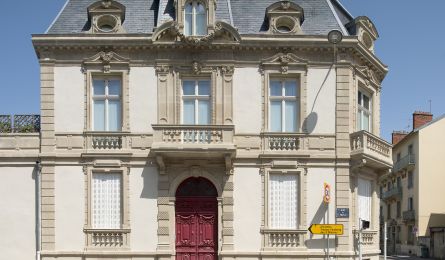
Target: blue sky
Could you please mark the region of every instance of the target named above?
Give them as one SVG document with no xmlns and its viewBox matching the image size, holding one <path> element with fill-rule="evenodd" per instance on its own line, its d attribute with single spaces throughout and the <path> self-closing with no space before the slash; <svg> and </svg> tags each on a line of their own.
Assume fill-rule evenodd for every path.
<svg viewBox="0 0 445 260">
<path fill-rule="evenodd" d="M 392 130 L 410 130 L 412 112 L 416 110 L 429 111 L 429 100 L 432 100 L 432 113 L 437 117 L 445 112 L 445 84 L 443 78 L 445 74 L 445 40 L 443 10 L 445 10 L 445 1 L 441 0 L 415 1 L 407 0 L 342 0 L 343 5 L 348 9 L 353 16 L 365 15 L 371 18 L 379 31 L 380 37 L 376 46 L 376 53 L 381 60 L 389 66 L 389 73 L 383 83 L 382 102 L 381 135 L 389 141 Z M 19 4 L 13 1 L 1 1 L 0 8 L 4 11 L 2 16 L 3 20 L 2 32 L 3 38 L 0 42 L 0 50 L 3 60 L 0 64 L 0 114 L 18 114 L 39 113 L 39 71 L 37 59 L 31 43 L 31 34 L 44 32 L 64 4 L 66 0 L 38 0 Z"/>
</svg>

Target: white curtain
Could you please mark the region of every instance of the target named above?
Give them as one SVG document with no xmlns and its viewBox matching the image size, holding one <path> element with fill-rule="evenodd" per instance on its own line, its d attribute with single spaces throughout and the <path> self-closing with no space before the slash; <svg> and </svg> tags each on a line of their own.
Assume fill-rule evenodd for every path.
<svg viewBox="0 0 445 260">
<path fill-rule="evenodd" d="M 372 181 L 361 178 L 358 178 L 358 196 L 357 200 L 358 212 L 358 218 L 364 220 L 371 221 L 372 203 Z"/>
<path fill-rule="evenodd" d="M 93 179 L 92 200 L 93 198 L 92 206 L 93 210 L 92 219 L 93 228 L 98 229 L 117 229 L 121 228 L 121 186 L 122 174 L 116 173 L 93 173 Z"/>
<path fill-rule="evenodd" d="M 269 214 L 270 222 L 269 224 L 270 228 L 283 229 L 296 229 L 298 221 L 298 175 L 293 175 L 271 174 L 269 177 Z"/>
</svg>

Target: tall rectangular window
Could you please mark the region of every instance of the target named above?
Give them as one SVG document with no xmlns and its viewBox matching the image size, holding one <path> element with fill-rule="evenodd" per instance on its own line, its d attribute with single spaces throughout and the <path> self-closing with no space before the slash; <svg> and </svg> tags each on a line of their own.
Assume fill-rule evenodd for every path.
<svg viewBox="0 0 445 260">
<path fill-rule="evenodd" d="M 362 179 L 364 178 L 359 178 L 358 181 L 358 198 L 357 202 L 358 210 L 358 218 L 362 220 L 371 221 L 372 203 L 372 184 L 370 180 Z"/>
<path fill-rule="evenodd" d="M 414 210 L 413 197 L 409 197 L 408 200 L 408 210 Z"/>
<path fill-rule="evenodd" d="M 296 229 L 298 226 L 298 175 L 271 174 L 269 178 L 269 227 L 277 229 Z"/>
<path fill-rule="evenodd" d="M 413 174 L 413 173 L 414 172 L 410 171 L 408 173 L 408 189 L 414 188 L 413 187 L 414 183 Z"/>
<path fill-rule="evenodd" d="M 104 78 L 96 77 L 93 80 L 92 92 L 93 116 L 93 131 L 121 131 L 122 125 L 121 89 L 122 83 L 120 78 L 112 78 L 108 77 Z"/>
<path fill-rule="evenodd" d="M 211 87 L 210 80 L 184 80 L 182 88 L 182 100 L 183 104 L 182 108 L 182 124 L 194 124 L 207 125 L 211 123 Z"/>
<path fill-rule="evenodd" d="M 121 215 L 122 185 L 122 174 L 118 173 L 93 173 L 92 178 L 92 227 L 95 229 L 120 229 L 122 219 Z"/>
<path fill-rule="evenodd" d="M 270 106 L 270 127 L 270 131 L 275 132 L 297 132 L 300 118 L 299 117 L 299 88 L 298 84 L 296 80 L 286 79 L 276 80 L 274 79 L 270 81 L 270 90 L 269 94 Z"/>
<path fill-rule="evenodd" d="M 401 216 L 401 202 L 399 201 L 397 201 L 397 217 L 400 218 Z"/>
<path fill-rule="evenodd" d="M 371 132 L 372 128 L 372 100 L 370 95 L 366 94 L 362 91 L 358 91 L 358 104 L 357 125 L 357 129 L 360 130 L 365 130 Z"/>
</svg>

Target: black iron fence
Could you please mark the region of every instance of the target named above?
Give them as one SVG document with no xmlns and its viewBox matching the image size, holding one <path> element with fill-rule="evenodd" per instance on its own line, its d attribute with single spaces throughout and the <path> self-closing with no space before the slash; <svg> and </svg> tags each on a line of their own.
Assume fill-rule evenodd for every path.
<svg viewBox="0 0 445 260">
<path fill-rule="evenodd" d="M 40 115 L 13 115 L 15 116 L 7 115 L 0 115 L 0 133 L 35 133 L 40 132 Z"/>
</svg>

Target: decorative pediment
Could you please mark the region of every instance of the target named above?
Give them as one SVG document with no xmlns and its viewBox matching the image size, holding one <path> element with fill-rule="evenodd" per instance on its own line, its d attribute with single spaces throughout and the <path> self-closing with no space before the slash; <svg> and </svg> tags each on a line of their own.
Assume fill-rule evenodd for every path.
<svg viewBox="0 0 445 260">
<path fill-rule="evenodd" d="M 123 66 L 128 67 L 129 65 L 129 59 L 123 57 L 116 53 L 112 51 L 107 52 L 103 51 L 100 52 L 88 58 L 83 61 L 83 65 L 84 69 L 86 67 L 99 66 L 103 67 L 103 72 L 106 73 L 110 72 L 112 66 Z"/>
<path fill-rule="evenodd" d="M 262 61 L 261 64 L 262 69 L 266 69 L 268 67 L 276 67 L 278 66 L 281 73 L 286 74 L 288 71 L 290 66 L 306 66 L 308 62 L 307 60 L 303 59 L 292 53 L 279 53 L 275 55 Z"/>
<path fill-rule="evenodd" d="M 362 78 L 365 80 L 366 85 L 371 85 L 377 89 L 378 91 L 380 88 L 381 83 L 383 80 L 383 78 L 381 77 L 372 70 L 370 69 L 366 66 L 360 66 L 355 68 L 357 72 L 360 76 Z"/>
<path fill-rule="evenodd" d="M 304 10 L 300 6 L 295 3 L 291 1 L 281 1 L 271 4 L 266 10 L 266 16 L 268 20 L 269 24 L 269 33 L 280 34 L 293 34 L 302 33 L 301 26 L 304 20 Z"/>
<path fill-rule="evenodd" d="M 216 23 L 212 32 L 204 36 L 186 36 L 182 33 L 180 31 L 179 25 L 174 21 L 170 21 L 163 24 L 154 32 L 153 37 L 153 42 L 170 41 L 179 41 L 186 44 L 193 45 L 197 45 L 210 44 L 214 42 L 229 43 L 238 43 L 241 41 L 241 37 L 236 29 L 226 22 L 220 21 Z"/>
</svg>

